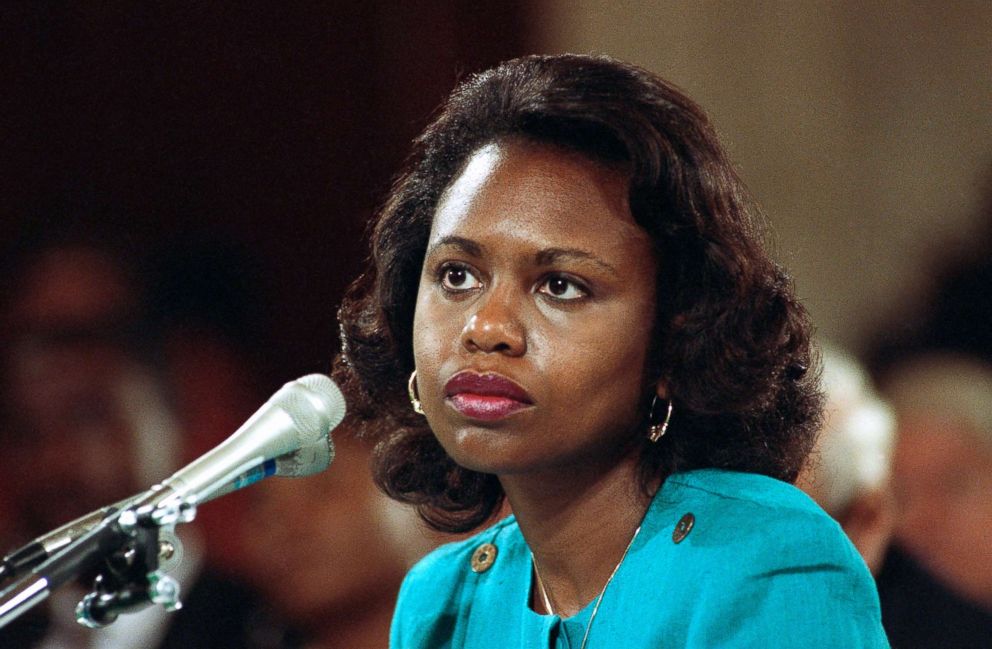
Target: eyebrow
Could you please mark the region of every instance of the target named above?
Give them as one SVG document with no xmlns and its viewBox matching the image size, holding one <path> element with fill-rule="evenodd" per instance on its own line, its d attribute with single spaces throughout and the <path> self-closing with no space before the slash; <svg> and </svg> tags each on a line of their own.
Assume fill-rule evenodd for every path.
<svg viewBox="0 0 992 649">
<path fill-rule="evenodd" d="M 440 248 L 446 246 L 452 247 L 470 256 L 479 257 L 485 248 L 473 240 L 458 236 L 450 235 L 442 238 L 427 250 L 426 256 L 430 256 L 435 251 Z"/>
<path fill-rule="evenodd" d="M 571 248 L 550 248 L 539 251 L 535 257 L 538 264 L 543 266 L 552 265 L 556 262 L 563 260 L 574 260 L 590 262 L 615 275 L 619 274 L 616 268 L 598 257 L 592 253 L 581 249 Z"/>
<path fill-rule="evenodd" d="M 536 253 L 535 262 L 540 266 L 549 266 L 564 260 L 574 260 L 586 262 L 590 262 L 615 275 L 619 275 L 619 271 L 615 267 L 588 251 L 576 248 L 568 248 L 556 247 L 542 250 Z M 427 257 L 443 246 L 452 247 L 468 255 L 476 257 L 482 256 L 485 249 L 484 246 L 470 239 L 454 235 L 449 235 L 438 240 L 427 252 Z"/>
</svg>

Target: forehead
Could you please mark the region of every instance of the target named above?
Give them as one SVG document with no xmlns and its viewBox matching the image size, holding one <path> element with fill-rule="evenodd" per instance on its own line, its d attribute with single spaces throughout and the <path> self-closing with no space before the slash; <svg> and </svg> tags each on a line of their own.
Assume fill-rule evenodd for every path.
<svg viewBox="0 0 992 649">
<path fill-rule="evenodd" d="M 517 141 L 489 143 L 473 153 L 462 170 L 442 196 L 432 223 L 431 244 L 449 236 L 460 236 L 475 240 L 494 238 L 496 243 L 516 244 L 539 249 L 554 247 L 572 247 L 591 248 L 601 255 L 628 255 L 635 247 L 640 252 L 650 253 L 650 236 L 633 220 L 628 203 L 628 181 L 624 173 L 591 160 L 579 154 L 550 146 Z"/>
</svg>

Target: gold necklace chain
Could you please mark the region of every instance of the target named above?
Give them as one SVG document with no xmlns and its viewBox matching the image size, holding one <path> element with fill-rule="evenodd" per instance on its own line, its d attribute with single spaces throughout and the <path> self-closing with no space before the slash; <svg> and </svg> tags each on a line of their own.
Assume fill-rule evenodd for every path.
<svg viewBox="0 0 992 649">
<path fill-rule="evenodd" d="M 589 620 L 586 625 L 580 649 L 585 649 L 593 622 L 597 614 L 607 589 L 621 566 L 634 543 L 641 529 L 641 525 L 639 525 L 632 536 L 625 549 L 620 559 L 614 567 L 611 573 L 598 596 Z M 551 602 L 548 591 L 541 576 L 536 560 L 531 552 L 532 561 L 534 568 L 537 582 L 544 605 L 548 612 L 553 615 L 556 614 Z"/>
</svg>

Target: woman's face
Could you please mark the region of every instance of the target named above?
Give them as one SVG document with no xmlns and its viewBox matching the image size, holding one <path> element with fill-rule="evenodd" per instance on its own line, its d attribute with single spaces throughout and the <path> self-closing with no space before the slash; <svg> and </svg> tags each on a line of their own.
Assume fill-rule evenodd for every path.
<svg viewBox="0 0 992 649">
<path fill-rule="evenodd" d="M 443 447 L 462 467 L 501 475 L 616 463 L 631 447 L 627 442 L 647 413 L 641 411 L 649 339 L 654 325 L 656 263 L 649 235 L 634 222 L 628 205 L 626 176 L 578 155 L 550 147 L 513 141 L 487 145 L 477 150 L 443 196 L 435 214 L 419 286 L 414 325 L 414 350 L 419 394 L 427 419 Z"/>
</svg>

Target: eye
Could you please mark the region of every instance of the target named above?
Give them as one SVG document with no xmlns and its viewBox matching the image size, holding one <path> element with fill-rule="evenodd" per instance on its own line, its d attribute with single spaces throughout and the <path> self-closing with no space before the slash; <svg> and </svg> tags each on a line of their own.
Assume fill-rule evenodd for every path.
<svg viewBox="0 0 992 649">
<path fill-rule="evenodd" d="M 467 266 L 459 264 L 448 263 L 441 267 L 439 274 L 439 279 L 442 286 L 445 290 L 456 292 L 466 291 L 481 287 L 481 283 Z"/>
<path fill-rule="evenodd" d="M 576 282 L 560 275 L 556 275 L 548 278 L 543 281 L 538 288 L 538 292 L 542 293 L 558 300 L 568 301 L 580 299 L 588 296 L 588 291 Z"/>
</svg>

